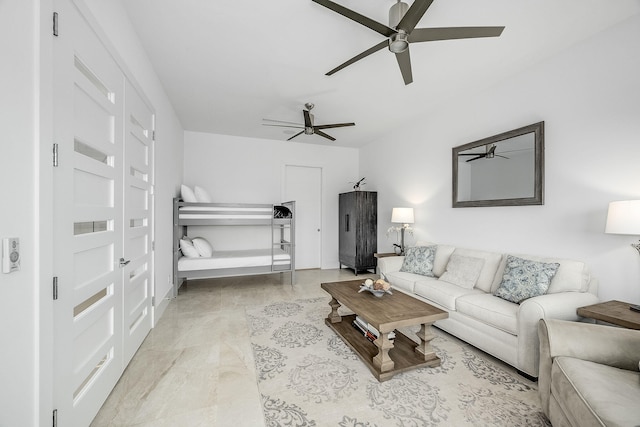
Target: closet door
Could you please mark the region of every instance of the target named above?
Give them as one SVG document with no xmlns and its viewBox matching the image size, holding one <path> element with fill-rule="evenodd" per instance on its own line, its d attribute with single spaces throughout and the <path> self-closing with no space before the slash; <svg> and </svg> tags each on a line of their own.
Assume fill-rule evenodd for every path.
<svg viewBox="0 0 640 427">
<path fill-rule="evenodd" d="M 126 365 L 131 359 L 152 327 L 152 320 L 153 260 L 152 253 L 153 237 L 152 212 L 153 152 L 154 114 L 128 81 L 125 96 L 124 187 L 124 220 L 123 229 L 124 233 L 122 253 L 124 258 L 122 271 L 123 275 L 124 326 L 124 361 Z"/>
<path fill-rule="evenodd" d="M 79 10 L 70 0 L 56 0 L 55 9 L 59 15 L 59 35 L 54 38 L 54 140 L 57 145 L 57 162 L 54 166 L 54 272 L 58 290 L 54 292 L 54 404 L 59 426 L 88 426 L 106 399 L 152 326 L 153 230 L 153 143 L 154 115 L 152 109 L 137 92 Z"/>
<path fill-rule="evenodd" d="M 122 332 L 122 273 L 119 263 L 123 243 L 122 200 L 124 77 L 116 63 L 75 7 L 67 0 L 59 0 L 56 4 L 60 25 L 59 36 L 54 38 L 54 141 L 57 145 L 57 164 L 54 168 L 54 271 L 57 290 L 54 294 L 54 405 L 59 426 L 88 426 L 121 375 L 123 367 Z"/>
</svg>

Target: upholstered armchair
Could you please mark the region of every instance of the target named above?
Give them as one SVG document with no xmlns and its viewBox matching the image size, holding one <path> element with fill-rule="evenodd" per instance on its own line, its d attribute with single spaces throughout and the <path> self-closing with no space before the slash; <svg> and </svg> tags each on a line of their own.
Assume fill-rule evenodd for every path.
<svg viewBox="0 0 640 427">
<path fill-rule="evenodd" d="M 539 378 L 538 383 L 541 402 L 544 411 L 554 427 L 625 426 L 640 426 L 640 331 L 600 325 L 551 319 L 541 319 L 539 323 L 540 355 Z"/>
</svg>

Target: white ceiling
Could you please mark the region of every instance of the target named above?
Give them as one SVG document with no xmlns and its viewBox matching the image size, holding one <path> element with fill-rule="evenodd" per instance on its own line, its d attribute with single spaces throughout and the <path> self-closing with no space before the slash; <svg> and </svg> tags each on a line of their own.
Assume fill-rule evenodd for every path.
<svg viewBox="0 0 640 427">
<path fill-rule="evenodd" d="M 384 49 L 330 76 L 323 75 L 348 59 L 384 40 L 383 36 L 309 0 L 123 0 L 124 5 L 185 130 L 279 140 L 286 140 L 294 130 L 262 126 L 263 118 L 303 123 L 302 110 L 305 102 L 314 102 L 315 124 L 355 121 L 356 127 L 326 130 L 338 140 L 331 142 L 317 135 L 300 135 L 290 143 L 315 143 L 359 147 L 409 121 L 428 121 L 428 113 L 444 103 L 473 91 L 485 88 L 617 23 L 640 11 L 640 0 L 435 0 L 416 27 L 475 26 L 506 26 L 500 37 L 410 44 L 414 83 L 405 86 L 393 54 Z M 386 25 L 393 0 L 333 0 L 338 3 Z"/>
</svg>

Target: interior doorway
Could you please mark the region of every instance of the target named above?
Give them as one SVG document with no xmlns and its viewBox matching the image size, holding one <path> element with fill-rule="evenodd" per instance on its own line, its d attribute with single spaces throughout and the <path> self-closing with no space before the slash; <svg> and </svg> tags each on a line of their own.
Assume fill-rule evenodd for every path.
<svg viewBox="0 0 640 427">
<path fill-rule="evenodd" d="M 322 250 L 322 168 L 306 166 L 285 165 L 285 180 L 284 199 L 296 201 L 295 238 L 296 246 L 295 251 L 296 269 L 306 269 L 321 268 Z"/>
</svg>

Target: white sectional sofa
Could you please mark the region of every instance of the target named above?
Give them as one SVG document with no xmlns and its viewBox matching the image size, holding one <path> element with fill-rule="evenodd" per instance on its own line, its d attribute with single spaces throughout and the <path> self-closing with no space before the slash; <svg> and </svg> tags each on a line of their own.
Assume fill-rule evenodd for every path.
<svg viewBox="0 0 640 427">
<path fill-rule="evenodd" d="M 514 303 L 494 295 L 502 283 L 507 259 L 514 260 L 505 254 L 418 242 L 417 247 L 434 246 L 435 254 L 432 259 L 432 270 L 434 277 L 408 272 L 400 271 L 406 257 L 402 256 L 379 258 L 378 263 L 379 272 L 395 289 L 427 302 L 449 312 L 449 318 L 435 322 L 435 326 L 510 364 L 522 373 L 534 378 L 538 378 L 539 356 L 538 323 L 541 319 L 579 320 L 576 308 L 597 303 L 597 280 L 591 277 L 584 262 L 565 259 L 545 258 L 513 254 L 520 259 L 559 264 L 545 293 Z M 475 276 L 467 271 L 460 272 L 454 270 L 460 267 L 460 260 L 477 261 Z M 457 262 L 450 263 L 453 253 Z M 507 270 L 512 271 L 511 265 Z"/>
</svg>

